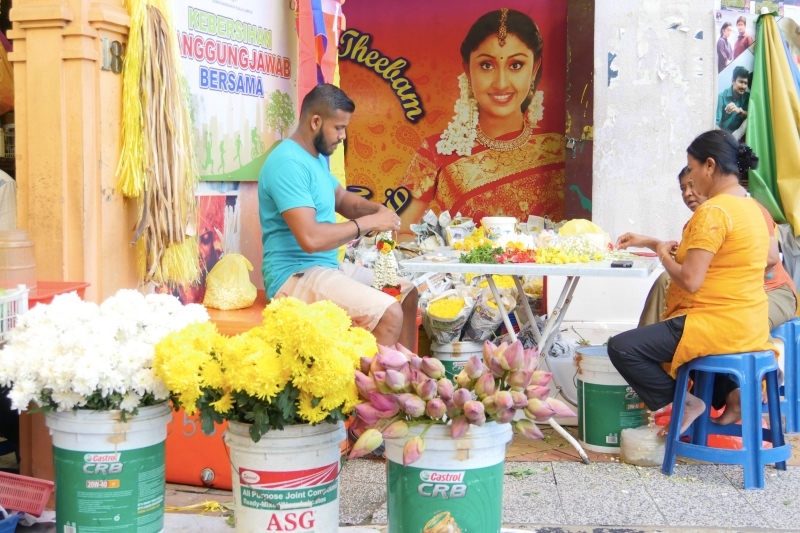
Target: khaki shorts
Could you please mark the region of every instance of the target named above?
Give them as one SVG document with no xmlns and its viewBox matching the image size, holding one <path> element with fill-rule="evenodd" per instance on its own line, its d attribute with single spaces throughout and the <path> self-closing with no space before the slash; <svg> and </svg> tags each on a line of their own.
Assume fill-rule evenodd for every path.
<svg viewBox="0 0 800 533">
<path fill-rule="evenodd" d="M 397 300 L 393 297 L 371 287 L 373 280 L 373 270 L 353 263 L 340 263 L 338 269 L 317 266 L 306 269 L 292 275 L 276 293 L 276 298 L 290 296 L 309 304 L 321 300 L 331 300 L 346 311 L 355 325 L 371 331 L 375 328 L 386 310 Z M 398 278 L 398 282 L 401 286 L 401 295 L 403 300 L 414 286 L 412 282 L 403 278 Z"/>
</svg>

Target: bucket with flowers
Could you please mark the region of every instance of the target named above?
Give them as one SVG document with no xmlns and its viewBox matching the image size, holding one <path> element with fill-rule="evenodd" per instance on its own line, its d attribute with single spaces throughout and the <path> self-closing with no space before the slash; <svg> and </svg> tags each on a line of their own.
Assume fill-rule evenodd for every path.
<svg viewBox="0 0 800 533">
<path fill-rule="evenodd" d="M 170 295 L 144 295 L 132 290 L 122 290 L 99 305 L 81 300 L 75 293 L 56 296 L 51 304 L 36 306 L 20 317 L 16 328 L 9 333 L 7 346 L 0 353 L 0 386 L 10 386 L 9 398 L 14 409 L 44 411 L 53 442 L 56 483 L 56 518 L 58 531 L 91 529 L 96 532 L 135 530 L 162 531 L 163 525 L 165 480 L 164 447 L 170 415 L 168 388 L 153 373 L 154 345 L 171 331 L 181 330 L 189 324 L 209 320 L 205 309 L 198 305 L 184 305 Z"/>
<path fill-rule="evenodd" d="M 237 532 L 252 532 L 268 530 L 325 533 L 338 531 L 339 519 L 338 476 L 340 469 L 340 445 L 345 437 L 342 421 L 360 400 L 353 377 L 362 356 L 372 356 L 378 350 L 374 338 L 367 330 L 353 327 L 346 312 L 328 300 L 307 305 L 293 297 L 274 299 L 264 310 L 263 324 L 233 338 L 220 335 L 213 324 L 194 324 L 165 338 L 156 348 L 156 368 L 172 392 L 175 407 L 183 406 L 190 415 L 197 410 L 204 432 L 211 433 L 215 424 L 227 419 L 229 426 L 224 438 L 230 449 Z"/>
<path fill-rule="evenodd" d="M 553 416 L 576 416 L 562 401 L 548 398 L 550 373 L 537 370 L 539 359 L 537 349 L 524 350 L 520 341 L 496 346 L 487 340 L 482 355 L 472 356 L 453 381 L 447 377 L 444 365 L 436 358 L 421 358 L 399 345 L 393 348 L 381 347 L 375 358 L 362 358 L 360 370 L 356 371 L 356 386 L 364 402 L 356 406 L 356 423 L 364 432 L 354 446 L 350 458 L 366 455 L 386 441 L 389 533 L 416 531 L 429 533 L 479 531 L 483 533 L 501 532 L 502 486 L 506 447 L 514 432 L 528 439 L 544 438 L 534 422 L 544 422 Z"/>
</svg>

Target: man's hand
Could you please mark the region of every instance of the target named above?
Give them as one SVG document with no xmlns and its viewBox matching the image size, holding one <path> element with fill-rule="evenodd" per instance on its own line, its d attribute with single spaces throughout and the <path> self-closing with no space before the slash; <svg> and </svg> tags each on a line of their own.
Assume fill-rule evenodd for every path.
<svg viewBox="0 0 800 533">
<path fill-rule="evenodd" d="M 387 231 L 397 231 L 401 228 L 400 217 L 395 212 L 380 204 L 378 204 L 379 208 L 377 212 L 364 218 L 369 220 L 366 225 L 369 229 L 369 231 L 376 231 L 380 232 Z"/>
<path fill-rule="evenodd" d="M 732 102 L 725 107 L 725 113 L 730 114 L 738 114 L 742 113 L 743 110 L 739 107 L 738 107 Z"/>
</svg>

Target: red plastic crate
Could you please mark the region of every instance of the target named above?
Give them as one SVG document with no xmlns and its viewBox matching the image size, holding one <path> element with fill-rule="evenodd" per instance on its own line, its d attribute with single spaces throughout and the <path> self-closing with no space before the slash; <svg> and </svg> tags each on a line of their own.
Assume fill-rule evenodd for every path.
<svg viewBox="0 0 800 533">
<path fill-rule="evenodd" d="M 68 292 L 77 291 L 79 297 L 84 298 L 85 289 L 91 284 L 86 282 L 54 281 L 37 281 L 37 287 L 31 290 L 28 299 L 28 309 L 40 303 L 45 304 L 50 304 L 56 295 L 70 293 Z"/>
<path fill-rule="evenodd" d="M 3 472 L 0 472 L 0 505 L 6 509 L 28 513 L 37 517 L 41 515 L 54 488 L 54 483 L 51 481 Z"/>
</svg>

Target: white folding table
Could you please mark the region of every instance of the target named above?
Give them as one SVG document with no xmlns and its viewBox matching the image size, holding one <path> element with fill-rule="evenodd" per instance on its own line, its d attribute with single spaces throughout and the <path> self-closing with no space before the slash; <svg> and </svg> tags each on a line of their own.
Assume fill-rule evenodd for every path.
<svg viewBox="0 0 800 533">
<path fill-rule="evenodd" d="M 520 298 L 524 312 L 541 354 L 540 363 L 547 367 L 546 355 L 554 340 L 569 305 L 580 277 L 647 278 L 656 267 L 657 262 L 654 258 L 644 257 L 633 258 L 633 266 L 629 268 L 611 268 L 611 261 L 566 264 L 562 265 L 528 263 L 482 264 L 458 262 L 462 252 L 446 249 L 400 262 L 401 269 L 410 272 L 433 272 L 471 274 L 485 276 L 503 317 L 506 328 L 512 340 L 516 340 L 516 336 L 492 275 L 509 275 L 513 277 L 518 293 L 523 294 L 521 278 L 525 276 L 563 276 L 567 279 L 556 304 L 547 318 L 541 336 L 538 330 L 527 298 Z M 555 421 L 551 417 L 549 424 L 578 451 L 584 463 L 589 463 L 588 457 L 578 442 Z M 554 384 L 560 388 L 553 377 Z"/>
</svg>

